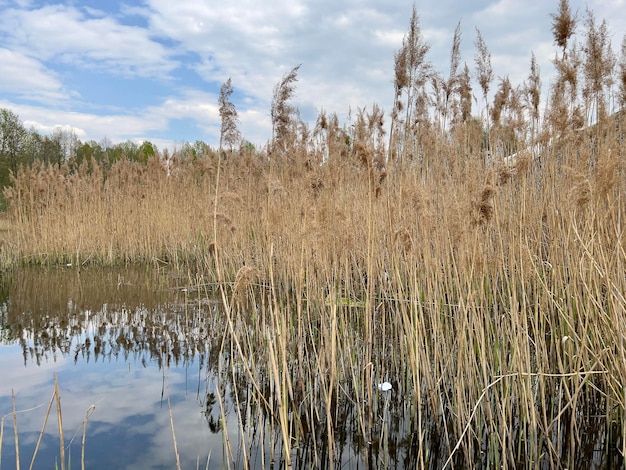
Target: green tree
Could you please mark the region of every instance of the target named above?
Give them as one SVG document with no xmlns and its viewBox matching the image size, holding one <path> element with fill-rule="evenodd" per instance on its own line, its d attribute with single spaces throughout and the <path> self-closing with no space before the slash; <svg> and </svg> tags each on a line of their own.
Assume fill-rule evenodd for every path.
<svg viewBox="0 0 626 470">
<path fill-rule="evenodd" d="M 32 128 L 31 130 L 27 131 L 24 137 L 21 151 L 20 162 L 24 165 L 30 165 L 36 160 L 43 160 L 44 153 L 43 151 L 44 143 L 47 138 L 42 136 Z"/>
<path fill-rule="evenodd" d="M 256 152 L 256 148 L 252 142 L 245 140 L 241 141 L 240 150 L 243 154 L 250 156 L 254 155 Z"/>
<path fill-rule="evenodd" d="M 63 162 L 63 149 L 61 143 L 58 139 L 53 136 L 44 136 L 42 143 L 41 153 L 38 159 L 47 163 L 53 163 L 59 165 Z"/>
<path fill-rule="evenodd" d="M 27 132 L 17 114 L 7 109 L 0 109 L 0 186 L 4 187 L 10 184 L 10 172 L 16 173 L 21 163 L 22 152 L 25 142 L 27 136 Z"/>
<path fill-rule="evenodd" d="M 76 153 L 74 159 L 70 161 L 70 168 L 75 171 L 85 162 L 88 164 L 91 170 L 93 163 L 103 164 L 105 161 L 105 152 L 101 145 L 97 142 L 92 140 L 81 144 L 76 148 Z"/>
<path fill-rule="evenodd" d="M 145 163 L 151 158 L 158 155 L 158 148 L 154 144 L 149 141 L 144 141 L 139 148 L 139 160 Z"/>
<path fill-rule="evenodd" d="M 211 156 L 212 152 L 210 146 L 203 141 L 197 139 L 193 144 L 188 142 L 184 142 L 180 150 L 175 150 L 175 155 L 182 161 L 187 161 L 196 162 L 197 160 L 207 156 Z"/>
</svg>

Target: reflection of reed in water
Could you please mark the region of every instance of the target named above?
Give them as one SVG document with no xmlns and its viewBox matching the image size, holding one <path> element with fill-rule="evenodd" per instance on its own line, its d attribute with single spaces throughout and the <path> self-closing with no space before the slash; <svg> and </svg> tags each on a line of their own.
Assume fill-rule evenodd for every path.
<svg viewBox="0 0 626 470">
<path fill-rule="evenodd" d="M 217 305 L 190 289 L 179 289 L 180 279 L 142 270 L 109 271 L 97 270 L 78 273 L 71 270 L 46 271 L 33 269 L 15 273 L 4 280 L 10 302 L 5 302 L 0 310 L 0 337 L 4 343 L 20 342 L 23 350 L 25 365 L 30 361 L 38 364 L 57 355 L 72 357 L 75 362 L 82 360 L 119 359 L 158 363 L 159 367 L 165 364 L 178 364 L 193 359 L 195 355 L 206 353 L 209 344 L 220 332 L 215 327 Z"/>
<path fill-rule="evenodd" d="M 1 313 L 3 338 L 21 341 L 27 363 L 37 363 L 60 354 L 85 362 L 109 359 L 153 362 L 164 368 L 197 360 L 206 375 L 205 389 L 198 392 L 198 401 L 209 431 L 223 435 L 223 459 L 239 467 L 253 467 L 279 461 L 305 468 L 341 465 L 380 468 L 415 468 L 422 461 L 425 468 L 441 468 L 446 461 L 458 466 L 484 466 L 495 457 L 481 449 L 501 449 L 502 443 L 492 440 L 495 421 L 512 442 L 534 442 L 547 438 L 553 456 L 572 458 L 567 444 L 582 436 L 580 461 L 592 462 L 595 448 L 613 448 L 620 430 L 601 416 L 608 402 L 593 387 L 601 387 L 604 372 L 548 375 L 512 373 L 492 378 L 475 402 L 468 398 L 476 386 L 463 375 L 474 371 L 477 363 L 466 364 L 462 361 L 477 354 L 467 335 L 490 331 L 491 338 L 497 338 L 494 320 L 478 308 L 451 303 L 443 296 L 438 304 L 424 299 L 414 305 L 399 295 L 377 298 L 375 303 L 362 301 L 358 289 L 341 286 L 350 295 L 313 292 L 317 286 L 287 289 L 267 288 L 267 284 L 241 281 L 218 302 L 203 289 L 178 289 L 184 282 L 161 273 L 136 275 L 108 272 L 101 281 L 95 274 L 89 281 L 103 287 L 95 289 L 81 272 L 79 283 L 75 271 L 58 271 L 50 282 L 35 275 L 16 275 L 6 280 L 10 299 Z M 533 428 L 523 421 L 523 413 L 541 410 L 555 425 Z M 569 339 L 561 344 L 560 360 L 567 361 L 578 345 Z M 466 357 L 442 353 L 444 345 L 456 345 L 464 343 Z M 620 463 L 620 457 L 606 453 L 604 462 Z M 361 360 L 367 347 L 373 352 L 370 364 Z M 408 355 L 393 353 L 402 340 Z M 366 314 L 376 321 L 369 331 L 363 318 Z M 507 458 L 515 460 L 529 449 L 523 449 Z M 407 362 L 415 367 L 416 375 L 407 372 Z M 453 332 L 455 336 L 436 336 L 443 331 Z M 132 294 L 125 302 L 124 288 Z M 388 379 L 393 390 L 382 385 Z"/>
</svg>

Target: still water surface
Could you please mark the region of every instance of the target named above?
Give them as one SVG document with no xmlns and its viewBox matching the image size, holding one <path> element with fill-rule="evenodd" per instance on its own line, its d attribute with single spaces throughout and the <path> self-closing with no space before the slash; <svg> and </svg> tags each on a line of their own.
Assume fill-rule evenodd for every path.
<svg viewBox="0 0 626 470">
<path fill-rule="evenodd" d="M 225 454 L 224 438 L 229 436 L 233 452 L 228 460 L 234 468 L 243 468 L 246 460 L 252 468 L 285 468 L 281 460 L 280 432 L 263 411 L 244 397 L 254 395 L 243 371 L 221 346 L 226 326 L 219 303 L 187 276 L 156 269 L 25 269 L 0 275 L 0 396 L 1 438 L 0 470 L 17 468 L 11 397 L 14 393 L 21 469 L 29 467 L 53 392 L 55 374 L 60 390 L 66 462 L 70 468 L 80 468 L 84 418 L 89 412 L 85 440 L 85 468 L 169 469 L 177 467 L 175 441 L 182 468 L 224 468 Z M 337 401 L 334 460 L 336 468 L 416 468 L 420 451 L 413 410 L 400 383 L 394 381 L 393 390 L 375 402 L 372 441 L 363 444 L 355 409 L 349 400 Z M 601 422 L 580 432 L 584 439 L 574 453 L 580 468 L 623 468 L 623 460 L 614 450 L 622 446 Z M 302 432 L 306 438 L 292 443 L 293 469 L 329 467 L 324 425 L 317 424 Z M 445 439 L 445 428 L 434 421 L 422 432 L 428 468 L 441 468 L 450 453 L 454 438 Z M 33 468 L 50 469 L 60 465 L 60 444 L 56 413 L 53 406 Z M 471 464 L 478 468 L 485 467 L 486 450 Z M 528 467 L 551 468 L 547 461 Z M 563 461 L 571 459 L 564 446 Z M 246 444 L 241 447 L 242 430 Z M 460 459 L 456 467 L 465 467 Z"/>
<path fill-rule="evenodd" d="M 95 406 L 87 422 L 85 453 L 86 468 L 127 468 L 132 469 L 177 468 L 168 402 L 168 392 L 181 468 L 221 468 L 222 437 L 216 424 L 221 414 L 206 404 L 217 388 L 215 377 L 207 373 L 207 361 L 212 360 L 211 350 L 219 347 L 221 331 L 216 329 L 217 310 L 186 287 L 187 279 L 152 270 L 77 270 L 68 268 L 51 270 L 23 270 L 3 275 L 0 294 L 0 415 L 4 416 L 0 468 L 16 467 L 11 394 L 15 394 L 17 420 L 21 466 L 26 469 L 31 460 L 54 388 L 54 373 L 57 375 L 61 399 L 65 453 L 73 468 L 80 468 L 83 421 L 91 406 Z M 60 455 L 56 410 L 53 406 L 34 468 L 53 468 Z"/>
</svg>

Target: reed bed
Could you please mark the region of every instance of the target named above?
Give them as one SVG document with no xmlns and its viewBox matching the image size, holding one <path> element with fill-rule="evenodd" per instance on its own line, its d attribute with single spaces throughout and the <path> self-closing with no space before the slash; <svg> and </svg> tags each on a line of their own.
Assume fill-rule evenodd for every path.
<svg viewBox="0 0 626 470">
<path fill-rule="evenodd" d="M 217 392 L 207 392 L 207 408 L 218 405 L 220 418 L 208 424 L 223 435 L 223 466 L 243 468 L 290 467 L 334 468 L 358 461 L 368 468 L 623 468 L 626 451 L 626 252 L 624 248 L 626 205 L 624 111 L 611 115 L 615 103 L 624 108 L 626 48 L 616 62 L 605 23 L 598 27 L 592 12 L 586 11 L 584 45 L 571 43 L 578 19 L 562 0 L 551 27 L 558 50 L 554 63 L 558 73 L 541 123 L 539 70 L 533 55 L 527 84 L 514 89 L 507 77 L 500 79 L 491 108 L 488 100 L 493 74 L 488 48 L 477 30 L 476 77 L 486 103 L 481 118 L 473 118 L 470 71 L 460 71 L 460 28 L 454 34 L 449 79 L 432 72 L 415 7 L 408 32 L 394 58 L 394 102 L 387 146 L 382 109 L 359 110 L 351 126 L 340 129 L 336 115 L 321 114 L 311 134 L 290 104 L 299 67 L 293 68 L 276 87 L 272 107 L 273 140 L 265 151 L 205 151 L 205 155 L 152 157 L 145 163 L 122 160 L 105 166 L 86 160 L 78 166 L 37 163 L 19 170 L 3 193 L 9 210 L 0 220 L 0 267 L 5 270 L 28 265 L 108 266 L 133 264 L 182 267 L 195 289 L 209 299 L 219 298 L 219 342 L 213 345 L 210 372 L 218 379 Z M 227 129 L 236 130 L 236 113 L 228 101 L 232 89 L 229 80 L 222 89 L 220 113 Z M 229 147 L 240 138 L 237 132 L 225 135 Z M 237 437 L 225 421 L 236 419 Z"/>
<path fill-rule="evenodd" d="M 210 296 L 219 295 L 224 321 L 219 374 L 234 393 L 242 454 L 231 448 L 236 439 L 224 430 L 225 459 L 251 468 L 259 435 L 248 435 L 248 421 L 254 418 L 268 424 L 261 440 L 288 467 L 306 451 L 308 461 L 333 468 L 341 457 L 348 433 L 361 459 L 373 466 L 414 466 L 425 468 L 538 466 L 548 468 L 572 468 L 590 440 L 599 446 L 597 459 L 610 466 L 623 461 L 626 445 L 625 393 L 626 357 L 624 218 L 626 214 L 625 144 L 618 127 L 610 126 L 600 139 L 576 132 L 542 147 L 539 158 L 519 156 L 514 164 L 486 165 L 482 154 L 459 141 L 436 138 L 420 159 L 379 164 L 367 146 L 314 163 L 316 156 L 297 146 L 284 155 L 210 152 L 194 160 L 149 160 L 148 165 L 119 161 L 106 173 L 96 164 L 83 164 L 78 171 L 40 164 L 20 171 L 5 194 L 9 207 L 1 254 L 4 269 L 25 264 L 109 265 L 134 263 L 185 266 L 194 282 Z M 412 453 L 401 456 L 384 427 L 399 423 L 401 414 Z M 380 394 L 378 384 L 391 382 L 391 395 Z M 220 396 L 220 412 L 226 420 L 226 404 Z"/>
</svg>

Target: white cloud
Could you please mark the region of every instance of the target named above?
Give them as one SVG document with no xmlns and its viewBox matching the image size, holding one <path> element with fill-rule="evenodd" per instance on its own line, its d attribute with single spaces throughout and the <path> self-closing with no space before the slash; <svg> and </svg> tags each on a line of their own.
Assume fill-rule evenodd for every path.
<svg viewBox="0 0 626 470">
<path fill-rule="evenodd" d="M 374 33 L 375 37 L 383 44 L 397 49 L 401 47 L 403 39 L 405 35 L 405 31 L 401 30 L 376 30 Z"/>
<path fill-rule="evenodd" d="M 345 116 L 349 110 L 377 103 L 389 114 L 393 97 L 393 58 L 408 27 L 412 6 L 399 0 L 381 3 L 371 0 L 338 2 L 280 0 L 272 3 L 243 0 L 208 4 L 201 0 L 149 0 L 140 6 L 123 5 L 119 11 L 104 11 L 102 4 L 94 4 L 99 10 L 76 2 L 38 7 L 0 7 L 0 36 L 3 42 L 3 64 L 12 64 L 14 74 L 0 77 L 5 102 L 24 119 L 47 128 L 67 124 L 98 140 L 106 135 L 113 140 L 162 135 L 164 140 L 201 139 L 215 145 L 219 126 L 216 93 L 220 83 L 231 77 L 243 136 L 262 146 L 272 136 L 269 115 L 273 87 L 289 69 L 301 63 L 294 102 L 309 123 L 313 123 L 319 109 Z M 447 74 L 454 27 L 462 20 L 462 57 L 473 73 L 475 26 L 480 29 L 490 50 L 495 78 L 509 76 L 514 85 L 520 85 L 529 73 L 530 53 L 534 51 L 541 67 L 544 94 L 550 85 L 555 48 L 552 43 L 550 15 L 559 5 L 519 0 L 474 0 L 460 3 L 455 0 L 440 0 L 436 8 L 419 7 L 420 27 L 431 48 L 428 58 L 439 73 Z M 623 0 L 571 0 L 572 9 L 583 16 L 587 2 L 599 20 L 607 17 L 618 52 L 621 38 L 618 28 L 626 19 Z M 137 77 L 160 84 L 152 96 L 134 81 L 133 92 L 125 89 L 126 80 L 115 81 L 115 88 L 104 83 L 91 97 L 81 86 L 84 67 L 104 77 L 120 73 L 129 83 Z M 54 109 L 25 107 L 25 99 L 43 101 L 63 100 L 64 113 Z M 173 134 L 173 120 L 190 119 L 192 132 L 180 137 Z M 113 103 L 97 100 L 99 92 L 122 97 Z M 141 95 L 141 104 L 135 104 L 131 92 Z"/>
<path fill-rule="evenodd" d="M 402 34 L 397 26 L 391 29 L 391 35 L 385 35 L 386 28 L 394 24 L 382 10 L 367 6 L 335 5 L 331 8 L 323 4 L 314 9 L 294 2 L 279 2 L 270 6 L 261 3 L 241 1 L 208 8 L 204 2 L 196 1 L 186 2 L 183 7 L 164 0 L 155 0 L 149 3 L 153 11 L 149 21 L 155 32 L 167 35 L 181 42 L 181 46 L 199 54 L 202 60 L 194 67 L 203 78 L 220 82 L 231 76 L 235 87 L 268 109 L 274 84 L 295 65 L 303 63 L 297 87 L 298 102 L 319 100 L 317 106 L 345 111 L 350 106 L 364 106 L 372 102 L 369 98 L 363 102 L 354 102 L 354 92 L 360 89 L 363 96 L 373 96 L 375 90 L 390 84 L 393 50 L 400 45 Z M 351 93 L 339 92 L 328 98 L 302 92 L 306 89 L 324 88 L 351 91 Z M 388 70 L 387 77 L 382 77 L 377 72 L 370 74 L 369 69 Z M 328 82 L 328 87 L 319 85 Z"/>
<path fill-rule="evenodd" d="M 75 131 L 77 135 L 81 135 L 88 139 L 100 140 L 106 136 L 115 141 L 123 140 L 137 136 L 145 135 L 157 131 L 164 131 L 167 127 L 167 119 L 163 114 L 147 112 L 141 115 L 128 115 L 118 114 L 100 115 L 45 108 L 36 106 L 13 104 L 0 99 L 0 108 L 9 108 L 13 110 L 26 122 L 37 130 L 43 131 L 68 126 Z"/>
<path fill-rule="evenodd" d="M 500 20 L 508 22 L 512 21 L 519 21 L 529 17 L 536 18 L 544 9 L 545 5 L 540 2 L 529 2 L 526 0 L 499 0 L 488 5 L 485 9 L 473 16 L 479 16 L 488 22 Z M 555 7 L 559 6 L 555 2 Z"/>
<path fill-rule="evenodd" d="M 3 372 L 3 379 L 0 385 L 0 397 L 10 397 L 12 389 L 16 395 L 17 394 L 34 390 L 41 390 L 44 385 L 49 381 L 55 371 L 67 364 L 68 359 L 59 355 L 54 360 L 45 360 L 35 367 L 30 364 L 27 368 L 23 363 L 24 360 L 21 345 L 15 344 L 8 346 L 3 344 L 0 348 L 0 368 Z M 0 413 L 9 411 L 2 409 Z"/>
<path fill-rule="evenodd" d="M 34 129 L 39 133 L 45 135 L 49 135 L 54 133 L 60 130 L 66 133 L 70 133 L 74 134 L 77 138 L 82 139 L 86 138 L 86 133 L 83 129 L 69 125 L 70 124 L 60 125 L 53 125 L 53 126 L 42 124 L 36 121 L 25 120 L 23 124 L 26 129 Z"/>
<path fill-rule="evenodd" d="M 75 7 L 63 5 L 48 5 L 35 10 L 11 9 L 5 10 L 0 18 L 0 31 L 6 38 L 6 44 L 14 50 L 43 61 L 52 61 L 95 68 L 110 73 L 118 73 L 124 75 L 157 76 L 165 76 L 179 65 L 172 58 L 173 52 L 151 38 L 148 31 L 142 28 L 120 24 L 110 17 L 102 16 L 89 17 Z"/>
<path fill-rule="evenodd" d="M 48 69 L 38 61 L 18 52 L 4 48 L 0 48 L 0 60 L 3 70 L 0 76 L 0 88 L 6 93 L 14 93 L 24 98 L 48 102 L 53 102 L 69 98 L 68 93 L 64 91 L 63 86 L 56 74 Z"/>
<path fill-rule="evenodd" d="M 167 398 L 160 395 L 166 379 L 171 397 L 171 407 L 179 453 L 184 467 L 194 466 L 197 455 L 205 459 L 208 452 L 221 446 L 221 434 L 210 434 L 195 393 L 184 393 L 195 385 L 193 378 L 188 377 L 184 367 L 161 370 L 152 362 L 146 369 L 135 363 L 126 363 L 121 359 L 116 361 L 73 365 L 65 358 L 50 364 L 44 362 L 41 366 L 16 367 L 7 355 L 0 355 L 0 363 L 5 371 L 0 389 L 0 397 L 6 403 L 10 403 L 11 388 L 15 390 L 17 410 L 30 410 L 18 415 L 21 446 L 33 446 L 46 413 L 46 408 L 54 389 L 52 382 L 53 372 L 57 372 L 62 406 L 66 445 L 73 438 L 79 449 L 83 428 L 83 421 L 90 407 L 95 405 L 87 425 L 86 455 L 89 460 L 91 450 L 98 447 L 106 449 L 108 440 L 104 433 L 117 432 L 123 435 L 144 434 L 150 438 L 143 442 L 147 447 L 137 455 L 137 463 L 125 462 L 130 468 L 161 468 L 165 462 L 174 462 L 174 449 Z M 47 432 L 58 441 L 56 428 L 48 423 Z M 11 412 L 8 406 L 2 413 Z M 67 451 L 77 452 L 75 447 Z"/>
<path fill-rule="evenodd" d="M 159 106 L 152 109 L 152 112 L 161 114 L 165 117 L 177 119 L 191 118 L 200 122 L 204 121 L 216 123 L 219 121 L 219 109 L 217 103 L 217 96 L 192 90 L 183 93 L 183 97 L 168 98 Z"/>
</svg>

